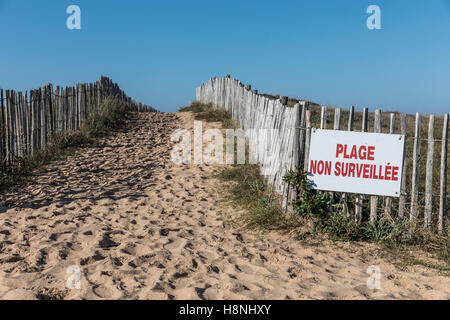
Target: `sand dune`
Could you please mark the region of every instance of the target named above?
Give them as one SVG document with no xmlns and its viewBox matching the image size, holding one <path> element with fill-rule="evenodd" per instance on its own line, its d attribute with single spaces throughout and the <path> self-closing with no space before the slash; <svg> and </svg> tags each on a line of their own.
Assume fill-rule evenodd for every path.
<svg viewBox="0 0 450 320">
<path fill-rule="evenodd" d="M 234 222 L 241 213 L 219 201 L 223 196 L 217 182 L 211 175 L 214 167 L 203 165 L 173 165 L 170 160 L 170 134 L 177 128 L 193 128 L 193 117 L 190 113 L 170 114 L 143 114 L 136 115 L 128 129 L 101 140 L 99 145 L 83 149 L 65 161 L 56 162 L 35 177 L 33 183 L 13 189 L 2 195 L 0 206 L 0 299 L 317 299 L 450 299 L 450 279 L 435 272 L 421 268 L 407 271 L 401 270 L 379 257 L 363 254 L 374 248 L 368 245 L 335 244 L 331 243 L 318 247 L 305 247 L 291 237 L 274 232 L 263 236 L 255 232 L 247 231 Z M 367 267 L 376 264 L 381 270 L 381 289 L 373 291 L 366 287 Z M 79 266 L 81 273 L 80 289 L 68 289 L 67 281 L 71 274 L 67 269 L 71 266 Z M 218 124 L 203 124 L 210 127 Z"/>
</svg>

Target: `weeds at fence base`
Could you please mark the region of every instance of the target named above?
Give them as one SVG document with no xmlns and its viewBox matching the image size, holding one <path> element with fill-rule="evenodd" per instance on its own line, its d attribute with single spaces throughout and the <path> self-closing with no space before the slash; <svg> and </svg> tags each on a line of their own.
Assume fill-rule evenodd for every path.
<svg viewBox="0 0 450 320">
<path fill-rule="evenodd" d="M 345 198 L 336 193 L 331 197 L 329 193 L 314 190 L 307 177 L 307 173 L 300 168 L 296 170 L 288 172 L 283 180 L 288 183 L 294 188 L 299 196 L 292 202 L 294 214 L 308 218 L 313 221 L 313 232 L 325 234 L 330 239 L 336 241 L 361 241 L 377 243 L 383 248 L 385 253 L 390 253 L 391 258 L 400 258 L 403 264 L 428 266 L 443 272 L 450 272 L 450 238 L 432 233 L 421 229 L 417 225 L 413 228 L 406 220 L 394 220 L 389 217 L 384 217 L 372 222 L 366 220 L 361 223 L 356 223 L 353 218 L 353 214 L 345 212 L 344 208 L 355 208 L 355 203 L 352 197 Z M 433 258 L 444 261 L 445 265 L 427 262 L 416 257 L 416 253 L 430 254 Z"/>
<path fill-rule="evenodd" d="M 17 159 L 16 163 L 9 171 L 1 173 L 0 182 L 0 189 L 6 188 L 12 185 L 24 182 L 33 172 L 54 161 L 63 159 L 73 154 L 77 148 L 90 145 L 98 138 L 107 134 L 112 130 L 117 129 L 124 125 L 125 121 L 128 117 L 129 109 L 125 103 L 117 99 L 109 98 L 99 106 L 91 112 L 87 118 L 82 124 L 79 130 L 68 133 L 62 134 L 52 137 L 50 142 L 43 150 L 39 150 L 28 156 Z"/>
</svg>

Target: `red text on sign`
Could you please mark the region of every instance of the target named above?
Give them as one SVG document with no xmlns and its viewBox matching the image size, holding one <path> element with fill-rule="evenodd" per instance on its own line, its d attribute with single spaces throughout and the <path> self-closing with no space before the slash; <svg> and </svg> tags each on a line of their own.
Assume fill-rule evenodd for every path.
<svg viewBox="0 0 450 320">
<path fill-rule="evenodd" d="M 342 145 L 344 144 L 337 144 L 336 151 L 336 158 L 339 158 L 341 156 L 345 159 L 354 159 L 367 160 L 374 161 L 375 146 L 359 146 L 353 145 L 353 146 L 349 148 L 348 144 Z M 348 152 L 350 149 L 350 155 Z"/>
</svg>

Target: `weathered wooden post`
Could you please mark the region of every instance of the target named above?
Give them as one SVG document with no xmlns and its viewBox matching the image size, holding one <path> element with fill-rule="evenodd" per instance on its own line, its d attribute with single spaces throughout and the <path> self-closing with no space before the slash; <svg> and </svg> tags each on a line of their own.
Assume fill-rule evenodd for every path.
<svg viewBox="0 0 450 320">
<path fill-rule="evenodd" d="M 293 106 L 295 119 L 294 122 L 294 134 L 293 139 L 294 137 L 293 152 L 293 159 L 292 163 L 291 170 L 297 170 L 300 164 L 301 153 L 300 148 L 300 133 L 302 130 L 300 127 L 301 121 L 301 117 L 303 106 L 298 103 Z M 288 202 L 292 202 L 296 200 L 298 196 L 295 189 L 288 183 Z M 287 208 L 288 212 L 290 208 Z"/>
<path fill-rule="evenodd" d="M 327 108 L 326 106 L 322 106 L 321 109 L 321 115 L 320 128 L 322 129 L 326 129 L 327 123 Z"/>
<path fill-rule="evenodd" d="M 384 215 L 387 217 L 391 217 L 392 207 L 392 198 L 390 197 L 386 197 L 385 200 L 385 208 Z M 389 134 L 394 134 L 395 128 L 395 115 L 396 114 L 392 113 L 390 115 L 390 121 Z"/>
<path fill-rule="evenodd" d="M 334 123 L 333 130 L 340 130 L 341 114 L 341 108 L 336 108 L 335 110 L 334 119 Z"/>
<path fill-rule="evenodd" d="M 356 196 L 355 213 L 355 222 L 359 225 L 362 221 L 363 198 L 363 197 L 364 196 L 359 194 Z M 361 131 L 363 132 L 367 132 L 368 130 L 368 108 L 364 108 L 363 110 L 362 125 Z"/>
<path fill-rule="evenodd" d="M 6 156 L 5 139 L 5 123 L 4 100 L 4 96 L 3 89 L 0 89 L 0 112 L 1 132 L 1 137 L 0 135 L 1 141 L 1 148 L 0 152 L 2 171 L 5 171 L 5 160 Z"/>
<path fill-rule="evenodd" d="M 353 106 L 351 106 L 349 111 L 348 126 L 348 131 L 353 131 L 354 123 L 354 117 L 355 107 Z"/>
<path fill-rule="evenodd" d="M 377 214 L 378 198 L 377 196 L 371 196 L 370 201 L 370 220 L 371 222 L 375 222 L 377 218 Z M 381 133 L 381 111 L 382 110 L 378 109 L 375 111 L 374 129 L 374 132 L 379 133 Z"/>
<path fill-rule="evenodd" d="M 30 90 L 30 120 L 31 130 L 30 135 L 31 149 L 31 153 L 35 152 L 36 148 L 36 140 L 35 142 L 36 136 L 36 112 L 36 108 L 35 95 L 34 90 Z"/>
<path fill-rule="evenodd" d="M 405 142 L 405 146 L 403 162 L 403 169 L 402 176 L 401 189 L 399 201 L 399 210 L 398 215 L 399 219 L 403 219 L 405 215 L 406 207 L 406 179 L 407 175 L 406 164 L 406 153 L 405 155 L 406 148 L 406 144 Z M 406 139 L 406 133 L 407 135 L 406 126 L 406 114 L 401 112 L 400 116 L 401 134 L 405 136 L 405 141 Z"/>
<path fill-rule="evenodd" d="M 418 192 L 419 174 L 420 164 L 421 128 L 421 122 L 422 116 L 418 113 L 416 114 L 415 131 L 414 143 L 413 160 L 412 179 L 411 194 L 411 206 L 410 221 L 414 227 L 417 219 L 418 207 Z"/>
<path fill-rule="evenodd" d="M 11 153 L 10 144 L 10 120 L 9 99 L 9 91 L 5 90 L 4 104 L 5 112 L 5 150 L 6 156 L 5 154 L 6 165 L 9 171 L 10 165 L 10 151 Z"/>
<path fill-rule="evenodd" d="M 347 130 L 349 131 L 353 131 L 354 119 L 354 106 L 351 106 L 349 110 L 349 114 L 348 121 Z M 348 215 L 349 213 L 348 205 L 347 204 L 347 199 L 348 197 L 346 193 L 345 193 L 342 195 L 344 200 L 344 206 L 343 210 L 345 215 Z M 336 124 L 335 122 L 335 126 L 336 128 Z M 338 127 L 340 126 L 338 125 L 337 125 Z"/>
<path fill-rule="evenodd" d="M 426 165 L 426 170 L 425 193 L 425 202 L 424 221 L 424 225 L 427 230 L 431 227 L 432 209 L 432 185 L 433 165 L 434 143 L 434 115 L 429 115 L 428 139 L 428 145 Z"/>
<path fill-rule="evenodd" d="M 10 90 L 10 100 L 12 115 L 11 119 L 12 121 L 12 126 L 11 130 L 12 134 L 12 153 L 13 157 L 12 159 L 14 163 L 18 153 L 18 143 L 17 122 L 17 105 L 16 92 L 12 90 L 11 92 Z"/>
<path fill-rule="evenodd" d="M 333 130 L 338 130 L 340 129 L 341 115 L 341 108 L 335 108 L 334 119 Z M 348 210 L 347 209 L 344 204 L 343 213 L 346 214 Z M 330 194 L 331 199 L 334 199 L 334 193 L 332 192 L 328 193 Z M 333 207 L 331 205 L 329 208 L 330 213 L 334 212 L 333 211 Z"/>
<path fill-rule="evenodd" d="M 444 234 L 447 230 L 446 219 L 447 221 L 447 208 L 446 204 L 447 198 L 447 171 L 448 141 L 448 135 L 449 115 L 445 113 L 443 124 L 442 142 L 441 157 L 440 180 L 440 204 L 439 208 L 438 229 L 440 234 Z"/>
<path fill-rule="evenodd" d="M 305 101 L 303 101 L 300 105 L 301 109 L 299 129 L 299 166 L 304 163 L 305 155 L 305 149 L 306 129 L 306 115 L 307 111 L 309 108 L 309 102 Z M 304 167 L 304 171 L 308 168 Z"/>
<path fill-rule="evenodd" d="M 305 132 L 305 143 L 304 162 L 304 171 L 308 171 L 309 153 L 310 149 L 311 131 L 311 110 L 308 108 L 306 111 L 306 115 L 305 125 L 306 129 Z"/>
<path fill-rule="evenodd" d="M 42 150 L 46 145 L 47 143 L 47 100 L 46 102 L 47 96 L 47 92 L 46 94 L 47 89 L 45 85 L 42 89 L 41 96 L 41 144 L 40 146 Z"/>
</svg>

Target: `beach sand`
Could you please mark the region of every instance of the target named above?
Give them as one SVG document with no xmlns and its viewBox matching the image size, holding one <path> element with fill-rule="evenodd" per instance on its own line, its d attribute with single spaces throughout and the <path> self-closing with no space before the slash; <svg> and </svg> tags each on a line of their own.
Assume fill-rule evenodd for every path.
<svg viewBox="0 0 450 320">
<path fill-rule="evenodd" d="M 236 222 L 242 213 L 223 202 L 224 190 L 212 174 L 214 167 L 205 165 L 174 165 L 170 159 L 171 146 L 170 135 L 178 127 L 192 130 L 194 118 L 190 113 L 144 113 L 134 116 L 127 128 L 101 139 L 97 145 L 84 148 L 66 160 L 54 162 L 34 177 L 32 183 L 11 189 L 1 195 L 0 212 L 0 299 L 450 299 L 450 279 L 433 270 L 420 267 L 401 269 L 373 252 L 377 252 L 374 245 L 324 242 L 318 246 L 306 246 L 289 235 L 276 232 L 263 234 L 248 231 Z M 368 277 L 367 268 L 374 264 L 380 268 L 380 289 L 370 290 L 366 284 Z M 80 271 L 80 286 L 67 286 L 67 281 L 77 276 L 76 270 Z M 204 128 L 218 127 L 218 123 L 203 123 Z"/>
</svg>

